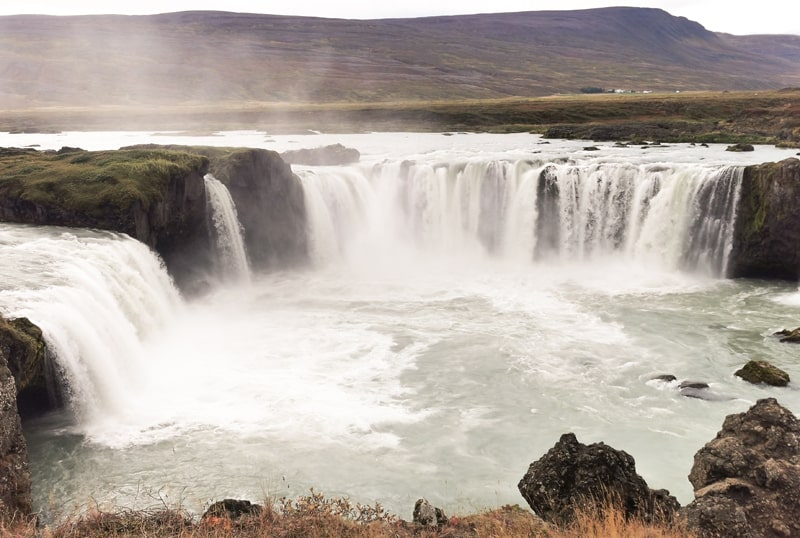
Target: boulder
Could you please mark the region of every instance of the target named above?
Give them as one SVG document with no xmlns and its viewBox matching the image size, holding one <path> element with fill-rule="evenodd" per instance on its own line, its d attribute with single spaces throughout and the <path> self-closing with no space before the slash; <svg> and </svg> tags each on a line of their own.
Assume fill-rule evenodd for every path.
<svg viewBox="0 0 800 538">
<path fill-rule="evenodd" d="M 259 504 L 254 504 L 247 500 L 229 499 L 215 502 L 207 508 L 201 519 L 205 520 L 213 517 L 222 518 L 226 518 L 232 520 L 237 520 L 245 516 L 256 516 L 260 515 L 262 508 Z"/>
<path fill-rule="evenodd" d="M 422 498 L 415 503 L 413 514 L 413 523 L 421 526 L 431 528 L 447 525 L 448 519 L 443 510 L 432 505 L 426 500 L 426 499 Z"/>
<path fill-rule="evenodd" d="M 690 530 L 702 537 L 735 536 L 741 538 L 800 536 L 800 459 L 800 421 L 773 398 L 760 400 L 746 412 L 728 416 L 716 437 L 696 453 L 689 477 L 695 491 L 695 500 L 681 510 L 680 515 Z"/>
<path fill-rule="evenodd" d="M 782 343 L 800 343 L 800 327 L 792 330 L 785 329 L 774 333 L 774 336 L 781 336 L 779 341 Z"/>
<path fill-rule="evenodd" d="M 750 360 L 740 369 L 733 374 L 752 384 L 763 384 L 782 387 L 788 385 L 790 379 L 787 373 L 766 361 Z"/>
<path fill-rule="evenodd" d="M 601 443 L 586 445 L 579 443 L 573 433 L 567 433 L 540 459 L 532 463 L 518 485 L 519 490 L 534 512 L 546 521 L 560 525 L 570 523 L 581 510 L 599 511 L 611 504 L 617 504 L 627 518 L 639 518 L 649 521 L 670 521 L 679 507 L 678 501 L 665 490 L 652 490 L 636 472 L 634 458 L 626 453 Z"/>
<path fill-rule="evenodd" d="M 733 152 L 751 152 L 755 149 L 753 145 L 744 143 L 736 143 L 738 144 L 731 145 L 726 148 L 726 151 Z"/>
<path fill-rule="evenodd" d="M 19 516 L 27 516 L 32 513 L 31 485 L 26 442 L 23 434 L 16 401 L 17 393 L 14 379 L 8 367 L 8 350 L 0 345 L 0 520 L 4 520 Z"/>
<path fill-rule="evenodd" d="M 307 149 L 289 150 L 280 154 L 283 160 L 290 164 L 311 165 L 345 165 L 355 163 L 360 160 L 360 152 L 353 148 L 348 148 L 338 143 L 322 147 Z"/>
</svg>

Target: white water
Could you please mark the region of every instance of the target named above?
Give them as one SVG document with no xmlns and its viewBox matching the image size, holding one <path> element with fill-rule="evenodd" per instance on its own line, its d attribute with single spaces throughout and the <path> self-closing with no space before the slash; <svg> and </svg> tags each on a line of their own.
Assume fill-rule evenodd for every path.
<svg viewBox="0 0 800 538">
<path fill-rule="evenodd" d="M 563 262 L 588 262 L 612 256 L 660 270 L 688 269 L 716 276 L 724 275 L 732 245 L 731 238 L 742 168 L 652 164 L 558 164 L 529 161 L 476 161 L 417 165 L 394 163 L 352 168 L 326 168 L 301 171 L 310 221 L 312 257 L 319 267 L 342 257 L 361 267 L 383 262 L 394 264 L 409 256 L 433 258 L 487 254 L 526 265 L 551 258 Z M 544 173 L 550 192 L 539 193 L 539 179 Z"/>
<path fill-rule="evenodd" d="M 41 327 L 51 350 L 56 353 L 57 365 L 66 381 L 67 397 L 81 429 L 89 431 L 106 422 L 110 416 L 126 417 L 130 400 L 135 400 L 151 359 L 145 351 L 146 342 L 180 313 L 180 297 L 159 260 L 146 246 L 123 235 L 56 228 L 3 225 L 0 230 L 0 312 L 11 317 L 28 317 Z"/>
<path fill-rule="evenodd" d="M 211 217 L 215 234 L 217 273 L 225 278 L 232 278 L 239 281 L 246 281 L 250 279 L 250 268 L 245 246 L 243 228 L 239 220 L 235 205 L 226 186 L 212 175 L 208 173 L 204 178 L 208 203 L 211 209 Z"/>
<path fill-rule="evenodd" d="M 358 167 L 300 168 L 310 210 L 314 269 L 253 275 L 251 282 L 222 285 L 206 297 L 184 305 L 148 251 L 124 236 L 0 225 L 3 270 L 2 313 L 29 316 L 50 334 L 60 331 L 92 343 L 76 354 L 75 386 L 96 388 L 74 394 L 75 413 L 59 414 L 27 425 L 36 501 L 47 513 L 60 514 L 89 502 L 127 507 L 160 504 L 162 498 L 197 511 L 212 500 L 303 494 L 310 488 L 368 503 L 379 501 L 405 518 L 421 495 L 452 513 L 523 502 L 515 487 L 530 462 L 544 454 L 565 431 L 574 431 L 583 443 L 602 441 L 631 453 L 651 486 L 668 488 L 685 503 L 692 498 L 687 476 L 694 453 L 718 431 L 726 414 L 743 411 L 759 398 L 773 396 L 795 413 L 800 412 L 800 391 L 749 386 L 731 374 L 750 357 L 766 358 L 797 379 L 796 349 L 778 343 L 770 333 L 800 324 L 796 284 L 714 279 L 724 271 L 731 203 L 739 180 L 727 164 L 745 164 L 742 157 L 714 148 L 604 149 L 584 154 L 577 143 L 539 144 L 538 136 L 455 135 L 373 135 L 341 137 L 365 156 Z M 651 380 L 664 373 L 710 383 L 714 401 L 684 398 L 675 386 Z M 324 136 L 262 140 L 265 147 L 325 144 Z M 538 193 L 534 180 L 544 166 L 552 173 L 559 195 Z M 84 140 L 44 139 L 39 142 L 90 147 Z M 54 315 L 63 303 L 81 314 Z M 241 140 L 219 137 L 216 144 L 241 145 Z M 758 148 L 757 155 L 777 155 L 774 149 Z"/>
</svg>

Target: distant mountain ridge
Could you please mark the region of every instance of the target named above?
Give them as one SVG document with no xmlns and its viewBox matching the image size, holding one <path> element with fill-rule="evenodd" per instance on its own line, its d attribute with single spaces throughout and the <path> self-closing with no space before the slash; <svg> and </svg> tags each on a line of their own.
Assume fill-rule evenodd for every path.
<svg viewBox="0 0 800 538">
<path fill-rule="evenodd" d="M 475 98 L 528 97 L 577 92 L 584 87 L 648 91 L 753 90 L 800 86 L 800 36 L 735 36 L 710 32 L 697 23 L 659 9 L 618 7 L 572 11 L 551 11 L 363 21 L 198 11 L 146 16 L 0 16 L 0 107 L 166 104 L 259 101 L 321 102 Z"/>
</svg>

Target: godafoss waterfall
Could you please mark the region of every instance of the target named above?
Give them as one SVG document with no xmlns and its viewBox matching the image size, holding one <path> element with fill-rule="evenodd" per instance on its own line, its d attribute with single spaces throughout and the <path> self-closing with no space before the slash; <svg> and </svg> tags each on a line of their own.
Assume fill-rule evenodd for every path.
<svg viewBox="0 0 800 538">
<path fill-rule="evenodd" d="M 7 317 L 26 316 L 43 329 L 65 407 L 26 422 L 36 508 L 53 517 L 89 505 L 136 507 L 165 503 L 201 510 L 212 501 L 231 497 L 255 500 L 319 491 L 368 503 L 376 501 L 402 515 L 422 496 L 454 513 L 523 502 L 515 485 L 531 461 L 547 451 L 563 432 L 575 432 L 582 442 L 603 441 L 634 456 L 639 471 L 653 488 L 667 488 L 684 503 L 692 498 L 687 477 L 695 451 L 714 435 L 726 415 L 743 411 L 760 398 L 774 396 L 794 412 L 800 411 L 800 394 L 793 385 L 782 389 L 746 384 L 732 374 L 751 358 L 767 359 L 797 378 L 796 350 L 771 337 L 774 331 L 799 325 L 800 301 L 796 282 L 727 278 L 745 166 L 790 156 L 768 147 L 747 156 L 691 146 L 584 149 L 579 142 L 543 141 L 534 135 L 370 135 L 328 137 L 361 150 L 361 163 L 344 166 L 294 166 L 305 209 L 305 259 L 298 263 L 252 265 L 255 225 L 237 223 L 235 197 L 211 175 L 204 180 L 213 233 L 213 273 L 202 293 L 181 293 L 156 253 L 128 235 L 84 229 L 0 224 L 0 312 Z M 263 133 L 232 133 L 213 137 L 169 140 L 184 144 L 259 147 L 278 150 L 323 145 L 327 136 L 268 137 Z M 2 139 L 3 145 L 80 146 L 90 150 L 153 141 L 149 135 L 66 134 Z M 706 383 L 708 388 L 685 391 L 683 381 Z"/>
</svg>

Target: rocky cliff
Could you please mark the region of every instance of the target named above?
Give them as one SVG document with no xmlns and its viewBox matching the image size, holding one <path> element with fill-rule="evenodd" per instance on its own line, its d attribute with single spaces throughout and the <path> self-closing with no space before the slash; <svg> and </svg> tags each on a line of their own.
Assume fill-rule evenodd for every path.
<svg viewBox="0 0 800 538">
<path fill-rule="evenodd" d="M 209 219 L 203 177 L 210 171 L 228 187 L 236 204 L 250 258 L 256 268 L 288 267 L 307 260 L 306 217 L 302 187 L 299 180 L 277 153 L 259 149 L 145 145 L 110 151 L 90 152 L 67 148 L 54 152 L 7 148 L 0 151 L 0 221 L 102 229 L 125 233 L 143 242 L 159 253 L 179 285 L 186 288 L 210 268 Z"/>
<path fill-rule="evenodd" d="M 797 209 L 800 205 L 800 160 L 791 158 L 777 163 L 768 163 L 745 168 L 729 266 L 729 276 L 738 277 L 775 278 L 797 280 L 800 275 L 800 213 Z"/>
<path fill-rule="evenodd" d="M 292 173 L 291 168 L 276 152 L 258 149 L 216 149 L 207 153 L 211 162 L 210 170 L 216 178 L 226 184 L 236 205 L 240 221 L 245 230 L 245 241 L 249 257 L 255 268 L 273 268 L 290 266 L 308 261 L 305 199 L 299 178 Z"/>
<path fill-rule="evenodd" d="M 205 229 L 206 205 L 203 177 L 208 167 L 208 160 L 201 155 L 163 150 L 126 150 L 90 152 L 67 148 L 57 152 L 8 149 L 0 150 L 0 221 L 29 224 L 93 228 L 125 233 L 141 241 L 157 251 L 178 279 L 186 272 L 196 254 L 208 250 L 208 236 Z"/>
<path fill-rule="evenodd" d="M 16 383 L 9 366 L 10 361 L 26 372 L 33 369 L 25 360 L 25 353 L 31 351 L 30 339 L 23 329 L 21 333 L 16 327 L 0 317 L 0 515 L 11 516 L 18 514 L 28 516 L 32 511 L 30 473 L 28 468 L 27 447 L 23 434 L 17 406 L 17 394 L 20 383 Z M 39 355 L 34 349 L 33 355 Z"/>
<path fill-rule="evenodd" d="M 306 262 L 308 258 L 305 203 L 302 186 L 298 177 L 293 174 L 290 166 L 277 152 L 261 149 L 199 146 L 159 145 L 147 144 L 122 149 L 158 150 L 186 152 L 203 156 L 209 160 L 209 171 L 228 188 L 235 203 L 239 219 L 245 231 L 245 242 L 249 258 L 255 268 L 282 268 Z"/>
</svg>

